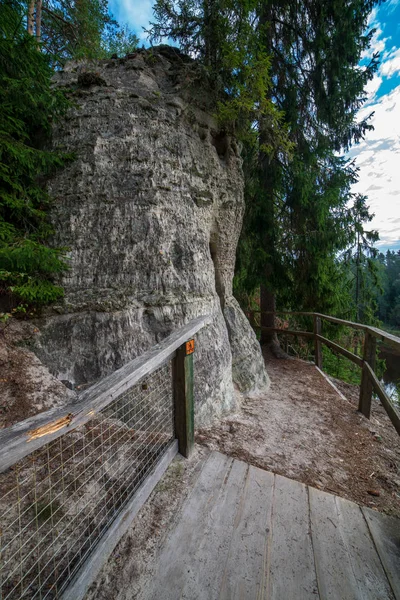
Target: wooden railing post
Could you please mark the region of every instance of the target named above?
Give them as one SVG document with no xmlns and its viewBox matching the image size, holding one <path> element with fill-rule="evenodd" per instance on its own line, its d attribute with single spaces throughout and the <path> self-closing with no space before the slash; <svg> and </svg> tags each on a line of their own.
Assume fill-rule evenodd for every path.
<svg viewBox="0 0 400 600">
<path fill-rule="evenodd" d="M 178 441 L 178 446 L 180 454 L 189 459 L 194 447 L 194 400 L 193 377 L 193 362 L 194 340 L 190 340 L 177 349 L 173 365 L 174 391 L 175 425 L 175 434 Z"/>
<path fill-rule="evenodd" d="M 364 362 L 362 370 L 360 392 L 359 405 L 358 409 L 365 417 L 370 418 L 372 397 L 373 385 L 368 369 L 365 364 L 365 363 L 369 364 L 372 370 L 375 371 L 376 361 L 376 338 L 367 331 L 365 333 L 363 356 L 363 360 Z"/>
<path fill-rule="evenodd" d="M 317 335 L 321 335 L 321 318 L 314 314 L 313 318 L 314 320 L 314 338 L 315 360 L 315 364 L 318 368 L 322 369 L 322 348 L 320 340 L 317 337 Z"/>
</svg>

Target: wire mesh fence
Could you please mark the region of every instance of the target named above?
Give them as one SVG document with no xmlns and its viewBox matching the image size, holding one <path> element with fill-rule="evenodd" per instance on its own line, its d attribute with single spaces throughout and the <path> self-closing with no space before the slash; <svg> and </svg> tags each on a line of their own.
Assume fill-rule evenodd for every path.
<svg viewBox="0 0 400 600">
<path fill-rule="evenodd" d="M 117 398 L 83 425 L 46 444 L 0 475 L 0 600 L 33 599 L 41 600 L 59 598 L 115 518 L 122 510 L 174 440 L 174 422 L 172 365 L 169 361 Z"/>
</svg>

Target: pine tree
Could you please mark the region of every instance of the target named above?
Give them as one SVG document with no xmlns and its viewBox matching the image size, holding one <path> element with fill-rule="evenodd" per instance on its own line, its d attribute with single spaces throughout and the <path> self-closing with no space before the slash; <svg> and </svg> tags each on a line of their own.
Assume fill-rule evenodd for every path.
<svg viewBox="0 0 400 600">
<path fill-rule="evenodd" d="M 346 235 L 341 235 L 341 229 L 346 229 L 348 215 L 345 209 L 350 185 L 356 178 L 356 171 L 337 156 L 337 152 L 360 140 L 370 127 L 367 118 L 357 124 L 355 115 L 365 99 L 364 88 L 377 68 L 377 56 L 364 68 L 358 66 L 362 52 L 368 47 L 372 33 L 363 35 L 373 2 L 288 2 L 263 1 L 261 19 L 266 47 L 272 57 L 272 99 L 285 116 L 285 121 L 296 149 L 294 161 L 287 163 L 277 154 L 268 162 L 263 153 L 259 153 L 259 176 L 262 186 L 255 200 L 256 208 L 253 212 L 253 218 L 258 221 L 264 215 L 265 224 L 258 245 L 264 248 L 265 264 L 259 271 L 262 310 L 274 310 L 276 292 L 286 301 L 290 298 L 297 308 L 334 310 L 339 307 L 331 301 L 335 296 L 335 254 L 346 245 Z M 273 326 L 273 317 L 264 317 L 262 325 Z M 271 342 L 269 334 L 263 336 L 263 341 Z"/>
<path fill-rule="evenodd" d="M 400 329 L 400 250 L 396 252 L 395 251 L 387 250 L 386 254 L 380 253 L 376 261 L 378 266 L 377 267 L 380 271 L 380 279 L 382 283 L 383 290 L 383 294 L 377 299 L 379 307 L 378 317 L 388 326 Z"/>
<path fill-rule="evenodd" d="M 156 20 L 150 30 L 151 42 L 159 42 L 167 37 L 179 43 L 183 52 L 195 58 L 204 68 L 203 72 L 214 92 L 214 101 L 221 128 L 234 131 L 238 137 L 251 146 L 258 145 L 258 129 L 253 125 L 262 119 L 266 124 L 267 133 L 263 142 L 263 150 L 267 156 L 279 151 L 286 155 L 290 154 L 292 146 L 288 139 L 286 129 L 282 122 L 283 115 L 270 98 L 271 79 L 270 68 L 270 59 L 265 50 L 264 44 L 254 28 L 257 0 L 182 0 L 178 3 L 168 0 L 157 0 L 154 9 Z"/>
<path fill-rule="evenodd" d="M 53 282 L 53 276 L 66 268 L 62 250 L 48 247 L 47 240 L 52 231 L 47 219 L 47 211 L 51 201 L 41 185 L 41 179 L 64 162 L 62 157 L 44 149 L 43 145 L 54 120 L 63 113 L 67 104 L 63 96 L 51 87 L 52 72 L 45 56 L 39 52 L 35 38 L 26 31 L 24 21 L 26 7 L 16 0 L 7 0 L 0 5 L 0 235 L 0 293 L 3 298 L 9 298 L 5 305 L 12 306 L 19 302 L 36 306 L 53 301 L 62 296 L 63 290 Z"/>
<path fill-rule="evenodd" d="M 168 36 L 180 43 L 182 49 L 203 62 L 229 96 L 228 106 L 235 103 L 237 88 L 229 83 L 243 73 L 242 67 L 250 63 L 261 49 L 269 66 L 270 83 L 264 87 L 262 94 L 249 97 L 249 106 L 261 102 L 274 108 L 280 120 L 274 122 L 270 115 L 250 109 L 243 115 L 253 136 L 249 136 L 244 149 L 247 209 L 239 251 L 234 291 L 243 299 L 261 285 L 262 309 L 274 310 L 278 290 L 278 300 L 296 304 L 296 308 L 337 310 L 341 302 L 334 286 L 340 275 L 336 256 L 348 245 L 351 234 L 346 229 L 350 219 L 347 207 L 351 185 L 357 178 L 356 168 L 337 154 L 363 137 L 370 128 L 367 118 L 358 123 L 355 115 L 365 100 L 364 87 L 376 71 L 378 58 L 375 54 L 367 67 L 359 67 L 360 56 L 369 46 L 373 32 L 364 33 L 369 13 L 375 4 L 374 0 L 338 0 L 334 2 L 287 0 L 263 0 L 259 2 L 181 0 L 176 4 L 168 0 L 158 0 L 155 11 L 157 22 L 152 28 L 157 37 Z M 240 67 L 224 69 L 226 57 L 247 45 L 243 40 L 251 40 L 248 52 L 241 56 Z M 288 133 L 284 148 L 271 142 L 276 134 L 278 122 Z M 263 325 L 273 325 L 273 318 L 263 317 Z M 293 159 L 289 160 L 290 141 L 293 149 Z M 272 342 L 277 337 L 268 335 L 264 339 Z"/>
<path fill-rule="evenodd" d="M 49 55 L 53 66 L 62 66 L 67 60 L 84 58 L 89 59 L 99 59 L 118 53 L 122 55 L 135 50 L 138 43 L 138 38 L 126 25 L 121 27 L 110 14 L 108 8 L 108 0 L 76 0 L 72 3 L 68 0 L 29 0 L 28 10 L 27 27 L 29 33 L 34 34 L 33 22 L 35 22 L 36 37 L 42 51 Z"/>
</svg>

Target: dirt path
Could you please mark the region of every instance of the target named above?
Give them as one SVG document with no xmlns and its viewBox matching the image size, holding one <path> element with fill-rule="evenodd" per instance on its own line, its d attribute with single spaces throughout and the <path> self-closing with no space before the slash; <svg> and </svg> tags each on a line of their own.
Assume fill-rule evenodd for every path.
<svg viewBox="0 0 400 600">
<path fill-rule="evenodd" d="M 245 400 L 239 413 L 197 433 L 196 442 L 238 458 L 256 466 L 263 468 L 382 511 L 400 516 L 400 438 L 380 404 L 374 401 L 370 422 L 357 412 L 358 388 L 334 381 L 346 397 L 341 396 L 312 364 L 293 359 L 283 360 L 266 356 L 267 368 L 272 381 L 268 396 Z"/>
<path fill-rule="evenodd" d="M 179 517 L 180 510 L 212 448 L 260 467 L 286 476 L 385 512 L 400 515 L 400 439 L 381 406 L 374 402 L 372 420 L 368 421 L 357 412 L 358 388 L 334 381 L 346 397 L 341 396 L 311 364 L 295 360 L 279 360 L 266 357 L 268 371 L 271 378 L 271 388 L 267 396 L 245 400 L 240 412 L 207 429 L 199 430 L 194 455 L 189 461 L 178 456 L 139 513 L 128 533 L 123 537 L 87 595 L 86 600 L 130 600 L 143 598 L 149 580 L 158 568 L 157 555 L 167 535 Z"/>
</svg>

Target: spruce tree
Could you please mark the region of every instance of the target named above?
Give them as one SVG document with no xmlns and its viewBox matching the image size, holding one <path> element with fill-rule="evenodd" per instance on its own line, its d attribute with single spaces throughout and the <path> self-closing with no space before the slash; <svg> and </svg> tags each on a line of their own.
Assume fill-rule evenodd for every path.
<svg viewBox="0 0 400 600">
<path fill-rule="evenodd" d="M 264 87 L 262 97 L 249 99 L 257 106 L 257 100 L 274 107 L 286 132 L 294 150 L 292 161 L 282 147 L 271 143 L 277 132 L 269 115 L 249 110 L 246 115 L 253 135 L 244 149 L 247 211 L 239 250 L 235 291 L 242 298 L 251 295 L 261 285 L 262 309 L 274 310 L 276 298 L 298 308 L 338 310 L 341 296 L 335 293 L 335 284 L 340 276 L 336 255 L 348 245 L 352 234 L 347 230 L 351 217 L 347 208 L 351 185 L 357 178 L 356 168 L 338 155 L 363 137 L 370 127 L 367 118 L 358 124 L 356 114 L 365 101 L 364 87 L 377 70 L 376 54 L 367 66 L 359 67 L 361 55 L 369 46 L 373 31 L 364 34 L 369 14 L 375 4 L 373 0 L 339 0 L 333 3 L 309 2 L 294 0 L 263 0 L 258 2 L 181 0 L 177 4 L 168 0 L 157 0 L 155 12 L 157 20 L 152 33 L 176 39 L 185 51 L 202 61 L 220 80 L 231 101 L 236 99 L 229 82 L 241 69 L 223 70 L 226 48 L 240 48 L 244 41 L 234 33 L 245 31 L 244 37 L 252 40 L 251 47 L 261 49 L 270 66 L 270 84 Z M 273 318 L 264 317 L 263 325 L 273 325 Z M 242 65 L 254 54 L 250 50 Z M 277 339 L 268 335 L 264 341 Z"/>
<path fill-rule="evenodd" d="M 67 60 L 76 59 L 95 59 L 104 58 L 115 53 L 123 55 L 136 49 L 138 42 L 138 38 L 126 25 L 121 27 L 111 15 L 109 11 L 108 0 L 76 0 L 72 3 L 68 0 L 29 0 L 28 10 L 27 27 L 29 33 L 34 34 L 34 23 L 38 43 L 41 50 L 49 56 L 54 67 L 61 67 Z"/>
<path fill-rule="evenodd" d="M 50 199 L 43 188 L 42 179 L 53 170 L 63 164 L 62 156 L 44 149 L 45 140 L 50 133 L 52 122 L 62 114 L 67 104 L 63 96 L 51 87 L 52 72 L 45 56 L 39 52 L 35 38 L 26 31 L 24 20 L 26 7 L 16 0 L 7 0 L 0 5 L 0 294 L 3 299 L 3 309 L 13 307 L 19 302 L 24 310 L 29 306 L 38 306 L 57 299 L 63 295 L 62 289 L 54 283 L 53 276 L 66 268 L 62 250 L 48 247 L 47 241 L 52 232 L 47 216 Z"/>
<path fill-rule="evenodd" d="M 277 292 L 296 309 L 336 311 L 340 306 L 334 287 L 339 275 L 335 267 L 337 251 L 347 245 L 346 232 L 348 217 L 346 207 L 351 185 L 357 178 L 356 171 L 345 161 L 337 157 L 337 152 L 360 140 L 370 127 L 367 118 L 357 124 L 356 114 L 365 99 L 364 88 L 377 69 L 377 56 L 365 67 L 358 66 L 362 53 L 369 45 L 372 33 L 364 34 L 368 17 L 374 2 L 288 2 L 264 2 L 261 15 L 265 29 L 263 34 L 272 59 L 273 99 L 282 111 L 296 149 L 294 160 L 286 165 L 277 154 L 268 164 L 263 155 L 259 156 L 260 180 L 264 183 L 256 200 L 259 206 L 255 213 L 267 214 L 268 223 L 260 242 L 269 258 L 260 274 L 262 310 L 273 310 Z M 273 326 L 272 317 L 263 317 L 264 326 Z M 270 342 L 271 338 L 266 334 L 263 341 Z"/>
</svg>

